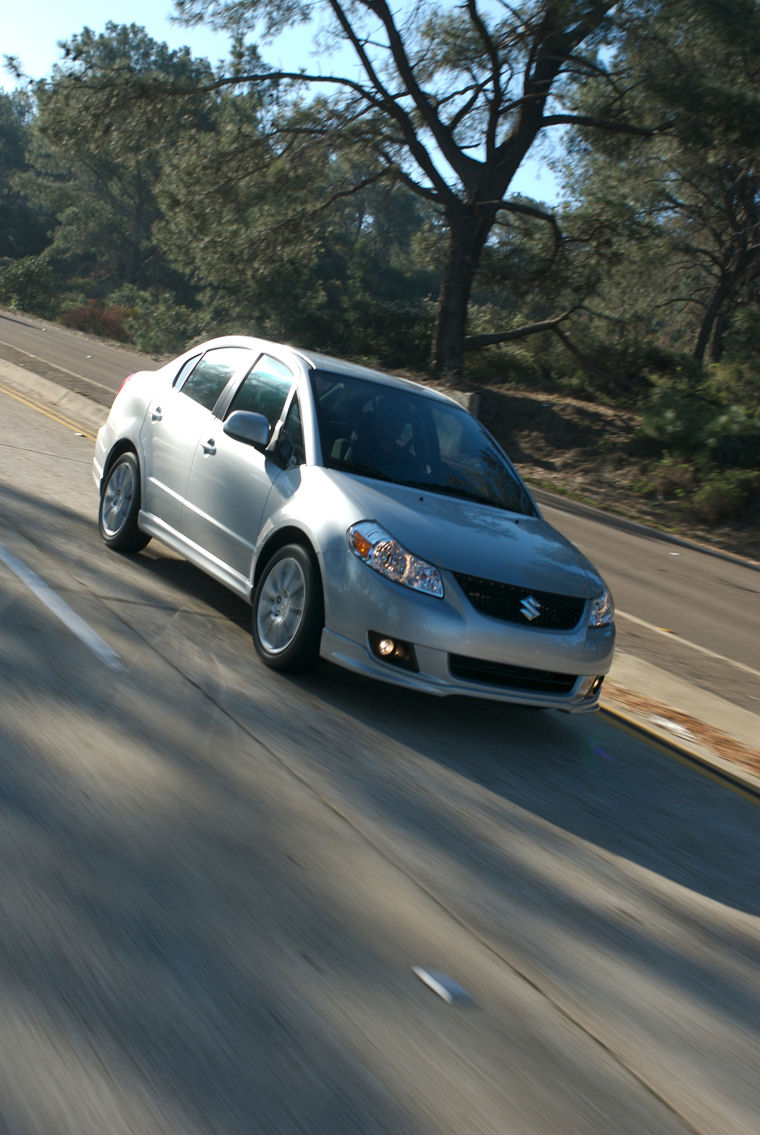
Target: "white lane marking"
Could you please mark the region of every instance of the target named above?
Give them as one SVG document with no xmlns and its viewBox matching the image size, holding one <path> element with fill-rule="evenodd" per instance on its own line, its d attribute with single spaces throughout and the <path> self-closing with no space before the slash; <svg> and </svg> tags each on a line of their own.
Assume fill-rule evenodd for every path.
<svg viewBox="0 0 760 1135">
<path fill-rule="evenodd" d="M 53 363 L 24 349 L 0 340 L 1 345 L 10 347 L 25 355 L 32 360 L 40 362 L 70 376 L 80 380 L 115 395 L 115 388 L 106 385 L 76 372 L 72 371 L 58 363 Z M 89 359 L 93 356 L 85 356 Z"/>
<path fill-rule="evenodd" d="M 11 553 L 0 542 L 0 559 L 59 620 L 111 670 L 122 671 L 124 667 L 117 653 L 54 591 L 25 564 Z"/>
<path fill-rule="evenodd" d="M 446 973 L 440 970 L 416 966 L 412 966 L 412 972 L 426 985 L 441 998 L 449 1004 L 456 1002 L 472 1003 L 472 999 L 467 991 Z"/>
<path fill-rule="evenodd" d="M 760 672 L 742 663 L 719 654 L 683 638 L 672 632 L 663 628 L 655 626 L 637 617 L 617 609 L 614 617 L 625 619 L 641 627 L 660 635 L 707 656 L 732 666 L 755 677 L 760 678 Z"/>
</svg>

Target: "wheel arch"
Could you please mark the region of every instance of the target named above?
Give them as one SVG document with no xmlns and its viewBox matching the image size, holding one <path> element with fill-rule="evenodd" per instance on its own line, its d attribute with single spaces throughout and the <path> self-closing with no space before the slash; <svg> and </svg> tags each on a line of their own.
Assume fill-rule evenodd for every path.
<svg viewBox="0 0 760 1135">
<path fill-rule="evenodd" d="M 127 452 L 132 452 L 137 460 L 139 470 L 142 476 L 142 469 L 137 449 L 133 442 L 128 438 L 123 438 L 116 441 L 108 453 L 104 464 L 100 482 L 100 491 L 102 492 L 109 472 L 116 460 Z"/>
<path fill-rule="evenodd" d="M 324 613 L 324 585 L 321 568 L 316 550 L 309 536 L 300 528 L 290 525 L 276 530 L 267 539 L 260 549 L 255 563 L 250 596 L 251 602 L 258 582 L 266 565 L 274 554 L 281 548 L 291 544 L 296 544 L 302 547 L 310 556 L 313 562 L 319 583 L 319 587 L 322 600 L 322 609 Z"/>
</svg>

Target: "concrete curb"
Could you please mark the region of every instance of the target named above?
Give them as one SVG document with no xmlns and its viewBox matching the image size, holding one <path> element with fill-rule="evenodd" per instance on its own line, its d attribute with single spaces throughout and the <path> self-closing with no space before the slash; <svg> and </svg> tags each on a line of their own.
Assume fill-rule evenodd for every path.
<svg viewBox="0 0 760 1135">
<path fill-rule="evenodd" d="M 74 423 L 86 426 L 89 431 L 95 433 L 105 421 L 108 414 L 108 408 L 45 378 L 16 365 L 0 359 L 0 380 L 19 393 L 37 399 L 43 405 L 56 411 Z"/>
</svg>

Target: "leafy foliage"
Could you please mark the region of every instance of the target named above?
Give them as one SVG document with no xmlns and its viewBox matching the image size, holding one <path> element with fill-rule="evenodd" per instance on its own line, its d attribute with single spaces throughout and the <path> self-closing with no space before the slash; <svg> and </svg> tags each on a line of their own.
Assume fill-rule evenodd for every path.
<svg viewBox="0 0 760 1135">
<path fill-rule="evenodd" d="M 126 341 L 128 336 L 124 325 L 127 313 L 121 305 L 111 304 L 107 307 L 99 300 L 93 298 L 84 304 L 65 307 L 60 314 L 59 319 L 64 326 L 92 334 L 120 341 Z"/>
<path fill-rule="evenodd" d="M 46 217 L 18 187 L 17 178 L 27 167 L 27 149 L 33 109 L 28 96 L 20 92 L 10 96 L 0 92 L 0 258 L 16 259 L 40 254 L 46 245 Z"/>
<path fill-rule="evenodd" d="M 698 361 L 718 361 L 723 355 L 733 321 L 760 303 L 760 113 L 760 9 L 754 0 L 740 0 L 732 5 L 672 1 L 627 5 L 628 33 L 617 45 L 615 66 L 636 86 L 630 98 L 663 123 L 664 130 L 631 149 L 621 136 L 605 138 L 577 135 L 573 143 L 570 187 L 576 204 L 569 219 L 581 244 L 604 269 L 600 278 L 605 290 L 594 305 L 597 312 L 636 320 L 650 338 L 676 351 L 690 350 Z M 594 97 L 586 89 L 581 98 Z"/>
<path fill-rule="evenodd" d="M 403 5 L 393 12 L 385 2 L 299 4 L 296 0 L 181 0 L 176 11 L 189 23 L 207 19 L 232 33 L 230 59 L 216 67 L 152 40 L 141 27 L 111 25 L 73 35 L 51 77 L 0 101 L 0 301 L 168 355 L 205 334 L 247 330 L 408 371 L 460 378 L 466 351 L 468 381 L 563 391 L 640 413 L 640 482 L 659 498 L 668 492 L 706 517 L 752 504 L 760 458 L 758 359 L 760 348 L 760 9 L 755 0 L 622 0 L 529 0 L 523 5 Z M 555 167 L 564 179 L 564 200 L 556 208 L 512 193 L 513 177 L 535 142 L 563 132 Z M 321 46 L 342 45 L 357 62 L 326 54 L 318 69 L 275 69 L 264 61 L 269 36 L 308 19 Z"/>
<path fill-rule="evenodd" d="M 154 282 L 167 272 L 151 234 L 159 215 L 155 193 L 165 148 L 176 145 L 185 133 L 202 129 L 205 124 L 203 100 L 195 97 L 179 98 L 176 90 L 188 90 L 209 74 L 207 64 L 193 61 L 187 51 L 173 52 L 151 40 L 141 28 L 109 25 L 99 37 L 86 28 L 65 47 L 67 63 L 55 68 L 52 80 L 36 83 L 37 112 L 28 153 L 29 171 L 18 180 L 29 200 L 56 219 L 53 238 L 47 254 L 63 270 L 84 273 L 98 282 L 101 290 L 123 282 L 144 286 Z M 157 83 L 173 92 L 160 98 L 155 93 Z M 149 88 L 153 95 L 148 103 L 141 96 L 141 91 Z"/>
<path fill-rule="evenodd" d="M 28 256 L 6 262 L 0 266 L 0 301 L 9 306 L 41 315 L 48 316 L 53 313 L 54 305 L 52 297 L 53 289 L 53 275 L 46 256 L 44 254 L 37 256 Z"/>
<path fill-rule="evenodd" d="M 334 41 L 344 45 L 356 62 L 337 71 L 282 70 L 269 73 L 232 68 L 231 81 L 249 84 L 270 83 L 321 86 L 330 92 L 322 112 L 312 116 L 311 134 L 351 140 L 364 148 L 364 164 L 374 166 L 389 180 L 402 184 L 437 209 L 446 241 L 432 342 L 431 369 L 441 377 L 462 375 L 468 311 L 476 275 L 497 220 L 526 212 L 526 204 L 512 202 L 507 191 L 532 143 L 549 127 L 578 121 L 565 99 L 569 76 L 606 71 L 600 53 L 616 5 L 608 0 L 535 0 L 516 9 L 506 5 L 404 5 L 397 11 L 384 0 L 327 0 L 306 6 L 287 0 L 181 0 L 175 7 L 188 24 L 208 20 L 213 26 L 230 30 L 241 43 L 245 36 L 270 35 L 308 17 Z M 619 106 L 615 120 L 603 124 L 610 129 L 631 128 Z M 531 206 L 532 215 L 550 222 L 544 211 Z M 287 131 L 291 123 L 283 119 L 279 127 Z"/>
</svg>

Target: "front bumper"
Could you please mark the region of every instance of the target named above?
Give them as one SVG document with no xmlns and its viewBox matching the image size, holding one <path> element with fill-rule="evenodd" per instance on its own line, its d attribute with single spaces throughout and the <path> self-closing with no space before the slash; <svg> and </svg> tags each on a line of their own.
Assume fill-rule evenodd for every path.
<svg viewBox="0 0 760 1135">
<path fill-rule="evenodd" d="M 578 627 L 571 631 L 540 630 L 485 616 L 473 608 L 453 578 L 444 572 L 445 599 L 420 594 L 383 578 L 358 560 L 351 564 L 339 600 L 332 604 L 326 595 L 326 621 L 320 651 L 322 657 L 347 669 L 385 682 L 441 697 L 458 695 L 579 713 L 597 710 L 602 680 L 613 662 L 615 627 L 588 628 L 588 604 Z M 412 655 L 412 666 L 381 657 L 371 643 L 384 636 L 401 641 Z"/>
<path fill-rule="evenodd" d="M 547 694 L 490 682 L 468 681 L 451 676 L 448 652 L 415 645 L 415 654 L 420 670 L 412 671 L 384 662 L 374 656 L 369 647 L 325 629 L 322 636 L 320 653 L 323 658 L 361 675 L 420 692 L 440 697 L 456 695 L 543 708 L 553 708 L 572 713 L 586 713 L 598 710 L 602 674 L 580 675 L 576 678 L 568 694 Z M 584 692 L 590 685 L 593 692 Z"/>
</svg>

